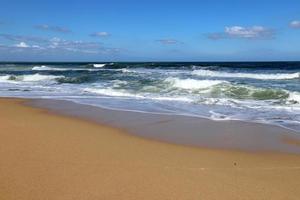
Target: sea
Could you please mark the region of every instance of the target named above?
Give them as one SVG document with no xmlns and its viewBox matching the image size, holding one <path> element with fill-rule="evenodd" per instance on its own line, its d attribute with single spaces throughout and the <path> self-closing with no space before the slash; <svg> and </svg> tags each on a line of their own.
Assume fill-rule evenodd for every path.
<svg viewBox="0 0 300 200">
<path fill-rule="evenodd" d="M 63 100 L 110 109 L 172 115 L 182 115 L 206 118 L 214 120 L 237 120 L 276 125 L 300 132 L 300 62 L 151 62 L 131 63 L 127 62 L 69 63 L 57 63 L 53 62 L 47 63 L 20 63 L 1 63 L 0 64 L 0 97 L 7 97 L 36 98 Z"/>
</svg>

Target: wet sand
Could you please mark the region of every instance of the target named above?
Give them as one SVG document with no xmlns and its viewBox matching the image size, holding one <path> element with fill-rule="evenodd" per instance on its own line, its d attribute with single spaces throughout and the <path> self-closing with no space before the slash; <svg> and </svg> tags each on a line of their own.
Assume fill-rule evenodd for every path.
<svg viewBox="0 0 300 200">
<path fill-rule="evenodd" d="M 299 199 L 300 193 L 300 155 L 271 151 L 254 151 L 248 152 L 236 150 L 204 148 L 178 145 L 134 136 L 125 132 L 121 127 L 115 128 L 90 120 L 56 114 L 41 108 L 32 108 L 23 104 L 28 104 L 28 100 L 12 99 L 0 99 L 0 199 L 8 200 L 13 199 L 31 200 L 40 199 L 151 199 L 273 199 Z M 293 135 L 289 135 L 286 144 L 298 148 L 298 142 L 294 143 Z M 134 130 L 143 130 L 142 126 Z M 161 120 L 161 124 L 168 122 Z M 275 128 L 281 132 L 281 128 Z"/>
<path fill-rule="evenodd" d="M 27 105 L 33 106 L 39 108 L 45 108 L 53 113 L 92 121 L 99 124 L 103 124 L 123 129 L 132 134 L 149 139 L 184 145 L 211 148 L 241 150 L 255 152 L 273 152 L 300 153 L 300 146 L 296 144 L 300 143 L 300 133 L 277 126 L 265 124 L 239 121 L 215 121 L 203 118 L 187 116 L 133 112 L 107 109 L 88 105 L 77 104 L 72 102 L 63 100 L 36 99 L 28 102 Z"/>
</svg>

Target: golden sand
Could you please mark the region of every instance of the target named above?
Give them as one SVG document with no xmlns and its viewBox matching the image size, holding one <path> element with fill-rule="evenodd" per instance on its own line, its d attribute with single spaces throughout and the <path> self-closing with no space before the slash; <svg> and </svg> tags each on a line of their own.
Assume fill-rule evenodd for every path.
<svg viewBox="0 0 300 200">
<path fill-rule="evenodd" d="M 55 200 L 76 199 L 85 200 L 114 199 L 118 200 L 127 199 L 160 199 L 201 200 L 220 199 L 224 200 L 245 199 L 269 199 L 296 200 L 300 199 L 300 155 L 273 153 L 250 153 L 235 151 L 205 149 L 181 146 L 143 139 L 126 134 L 121 130 L 93 123 L 83 120 L 51 114 L 44 110 L 22 105 L 25 100 L 7 99 L 0 99 L 0 200 L 18 199 L 23 200 Z"/>
</svg>

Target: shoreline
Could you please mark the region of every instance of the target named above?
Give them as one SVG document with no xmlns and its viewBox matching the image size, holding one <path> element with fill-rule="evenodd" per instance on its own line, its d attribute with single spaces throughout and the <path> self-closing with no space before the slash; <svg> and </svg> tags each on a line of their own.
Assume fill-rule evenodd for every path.
<svg viewBox="0 0 300 200">
<path fill-rule="evenodd" d="M 69 99 L 63 99 L 47 98 L 35 97 L 15 96 L 0 96 L 0 98 L 22 99 L 26 99 L 34 102 L 35 101 L 51 101 L 64 102 L 68 102 L 73 104 L 77 104 L 79 106 L 85 106 L 92 107 L 105 110 L 119 112 L 138 113 L 148 115 L 169 116 L 173 116 L 191 118 L 201 119 L 210 121 L 219 122 L 231 122 L 255 124 L 273 127 L 277 127 L 288 131 L 292 134 L 300 135 L 300 130 L 293 129 L 286 126 L 274 123 L 269 123 L 266 121 L 254 121 L 239 119 L 230 118 L 226 119 L 216 119 L 209 117 L 197 115 L 188 114 L 170 113 L 166 112 L 166 113 L 161 112 L 136 110 L 117 108 L 108 107 L 99 105 L 95 105 L 88 103 L 76 102 L 75 100 Z M 36 105 L 32 104 L 33 108 Z M 56 109 L 50 108 L 54 110 Z"/>
<path fill-rule="evenodd" d="M 226 150 L 177 145 L 148 139 L 125 133 L 122 129 L 99 124 L 92 121 L 69 116 L 56 114 L 46 109 L 29 107 L 24 99 L 8 99 L 0 98 L 0 131 L 0 163 L 0 198 L 8 200 L 13 199 L 33 200 L 38 199 L 155 199 L 221 199 L 272 199 L 298 199 L 300 192 L 299 180 L 300 176 L 300 156 L 295 154 L 268 152 L 246 152 L 235 150 Z"/>
<path fill-rule="evenodd" d="M 189 116 L 162 114 L 148 113 L 101 108 L 96 106 L 81 104 L 66 100 L 42 99 L 31 99 L 25 104 L 27 105 L 48 110 L 53 113 L 86 120 L 101 124 L 119 128 L 126 131 L 129 134 L 149 139 L 182 145 L 204 148 L 240 150 L 254 152 L 273 152 L 300 153 L 300 134 L 292 130 L 282 127 L 270 124 L 232 120 L 217 121 L 205 118 Z"/>
</svg>

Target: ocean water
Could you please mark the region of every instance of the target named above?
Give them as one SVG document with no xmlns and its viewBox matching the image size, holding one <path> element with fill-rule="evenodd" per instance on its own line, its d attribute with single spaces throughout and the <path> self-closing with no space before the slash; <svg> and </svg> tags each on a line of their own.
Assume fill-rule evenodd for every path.
<svg viewBox="0 0 300 200">
<path fill-rule="evenodd" d="M 241 120 L 279 125 L 300 132 L 300 62 L 248 62 L 240 63 L 236 62 L 230 63 L 147 63 L 0 63 L 0 96 L 12 97 L 40 98 L 69 100 L 79 103 L 120 110 L 129 110 L 141 112 L 160 113 L 176 115 L 183 115 L 203 117 L 215 120 Z"/>
</svg>

